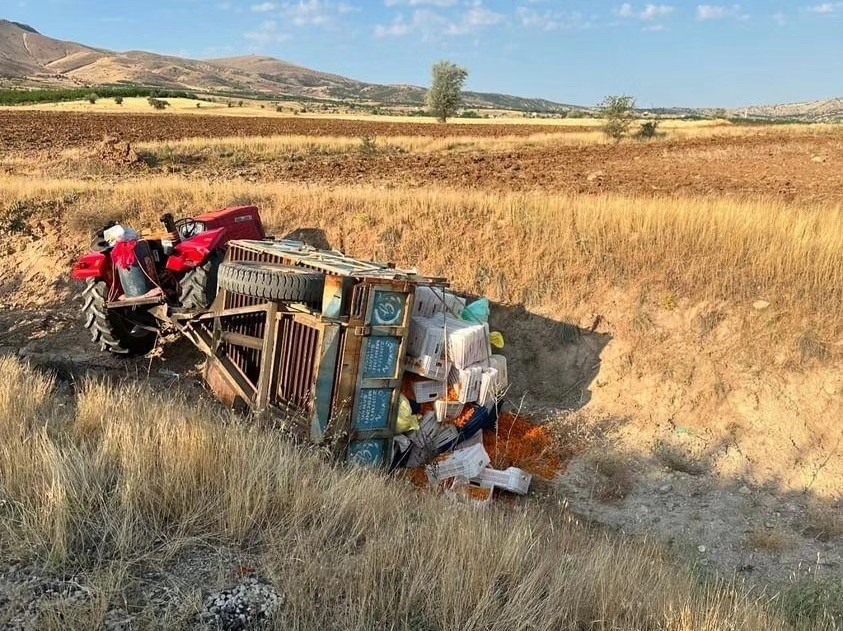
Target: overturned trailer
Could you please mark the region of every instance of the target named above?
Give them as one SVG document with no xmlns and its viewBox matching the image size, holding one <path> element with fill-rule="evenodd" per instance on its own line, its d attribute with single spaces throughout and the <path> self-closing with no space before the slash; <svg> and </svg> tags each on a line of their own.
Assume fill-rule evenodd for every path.
<svg viewBox="0 0 843 631">
<path fill-rule="evenodd" d="M 391 460 L 414 294 L 419 285 L 445 287 L 445 279 L 428 277 L 387 265 L 359 260 L 334 251 L 320 250 L 293 240 L 232 240 L 228 244 L 225 260 L 219 268 L 216 298 L 208 310 L 200 313 L 174 311 L 161 305 L 159 314 L 174 324 L 206 355 L 205 378 L 217 397 L 228 405 L 260 411 L 275 407 L 306 423 L 312 441 L 329 444 L 347 461 L 372 466 L 389 466 Z"/>
</svg>

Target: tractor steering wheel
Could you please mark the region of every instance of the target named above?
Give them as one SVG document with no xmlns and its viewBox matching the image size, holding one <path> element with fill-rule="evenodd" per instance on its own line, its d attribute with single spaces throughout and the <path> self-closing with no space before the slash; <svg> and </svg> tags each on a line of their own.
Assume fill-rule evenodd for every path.
<svg viewBox="0 0 843 631">
<path fill-rule="evenodd" d="M 176 226 L 179 237 L 183 240 L 186 240 L 199 234 L 203 229 L 201 222 L 199 222 L 192 218 L 184 218 L 176 221 Z"/>
</svg>

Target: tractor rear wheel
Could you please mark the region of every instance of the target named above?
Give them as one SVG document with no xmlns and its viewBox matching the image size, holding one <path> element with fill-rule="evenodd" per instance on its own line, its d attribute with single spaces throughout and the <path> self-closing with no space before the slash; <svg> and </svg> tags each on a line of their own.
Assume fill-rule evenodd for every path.
<svg viewBox="0 0 843 631">
<path fill-rule="evenodd" d="M 217 293 L 217 280 L 219 267 L 224 257 L 224 251 L 215 251 L 204 264 L 195 268 L 184 275 L 180 282 L 180 301 L 183 308 L 188 311 L 204 311 L 213 303 Z"/>
<path fill-rule="evenodd" d="M 158 334 L 141 326 L 154 326 L 155 320 L 147 313 L 139 313 L 131 319 L 120 312 L 124 310 L 107 309 L 109 286 L 102 280 L 89 280 L 83 291 L 83 312 L 85 319 L 84 326 L 90 331 L 92 340 L 103 351 L 122 355 L 147 353 L 154 347 Z"/>
<path fill-rule="evenodd" d="M 239 261 L 224 263 L 220 266 L 218 278 L 219 286 L 234 293 L 270 300 L 305 303 L 313 305 L 321 303 L 324 286 L 324 274 L 305 268 L 269 263 Z"/>
</svg>

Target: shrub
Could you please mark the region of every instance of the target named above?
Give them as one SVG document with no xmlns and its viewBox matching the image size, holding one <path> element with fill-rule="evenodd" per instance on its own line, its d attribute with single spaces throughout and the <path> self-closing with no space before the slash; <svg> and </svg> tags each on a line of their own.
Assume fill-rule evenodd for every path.
<svg viewBox="0 0 843 631">
<path fill-rule="evenodd" d="M 167 101 L 159 99 L 153 97 L 149 97 L 148 102 L 150 106 L 157 110 L 163 110 L 170 105 Z"/>
<path fill-rule="evenodd" d="M 658 129 L 659 121 L 654 120 L 652 121 L 647 121 L 641 124 L 640 128 L 636 134 L 636 139 L 649 140 L 659 136 Z"/>
<path fill-rule="evenodd" d="M 375 155 L 378 152 L 377 141 L 376 137 L 371 135 L 365 135 L 360 138 L 359 152 L 364 155 L 369 156 Z"/>
<path fill-rule="evenodd" d="M 89 103 L 94 104 L 96 103 L 99 97 L 96 93 L 91 93 L 86 96 L 86 101 L 87 99 Z"/>
<path fill-rule="evenodd" d="M 123 102 L 123 97 L 118 95 L 114 97 L 114 101 L 118 106 L 122 106 Z"/>
<path fill-rule="evenodd" d="M 616 142 L 619 142 L 628 132 L 635 118 L 635 101 L 634 97 L 628 96 L 609 96 L 601 103 L 602 114 L 605 121 L 603 128 L 605 134 Z"/>
</svg>

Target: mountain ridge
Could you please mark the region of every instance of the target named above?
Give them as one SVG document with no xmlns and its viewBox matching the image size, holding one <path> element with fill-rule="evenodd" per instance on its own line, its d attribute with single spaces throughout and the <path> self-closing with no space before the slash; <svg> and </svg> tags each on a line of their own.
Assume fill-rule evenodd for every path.
<svg viewBox="0 0 843 631">
<path fill-rule="evenodd" d="M 74 87 L 119 84 L 135 84 L 174 89 L 225 92 L 318 99 L 371 101 L 387 105 L 422 105 L 427 91 L 422 87 L 403 84 L 393 85 L 371 83 L 308 68 L 266 56 L 251 55 L 214 59 L 195 60 L 143 51 L 112 51 L 48 37 L 28 25 L 0 19 L 0 76 L 30 85 Z M 587 109 L 543 99 L 527 98 L 503 94 L 466 91 L 464 95 L 465 107 L 512 109 L 527 111 L 556 111 L 564 109 Z"/>
<path fill-rule="evenodd" d="M 408 84 L 376 84 L 316 70 L 264 55 L 245 55 L 213 59 L 196 60 L 138 50 L 118 52 L 47 37 L 28 24 L 0 19 L 0 76 L 16 82 L 23 87 L 94 87 L 100 85 L 138 85 L 195 91 L 259 96 L 369 102 L 374 104 L 420 106 L 425 102 L 426 88 Z M 804 121 L 843 121 L 843 96 L 816 101 L 752 106 L 731 109 L 697 108 L 654 108 L 651 112 L 667 115 L 745 118 Z M 466 108 L 518 110 L 528 112 L 593 112 L 596 108 L 498 93 L 466 91 L 462 94 Z"/>
</svg>

